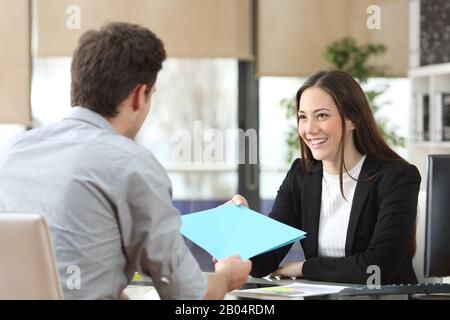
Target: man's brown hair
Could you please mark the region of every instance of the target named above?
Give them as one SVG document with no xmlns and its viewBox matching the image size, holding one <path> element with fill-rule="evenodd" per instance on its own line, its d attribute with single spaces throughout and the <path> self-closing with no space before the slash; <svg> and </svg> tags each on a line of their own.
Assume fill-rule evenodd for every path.
<svg viewBox="0 0 450 320">
<path fill-rule="evenodd" d="M 121 102 L 126 99 L 133 89 L 140 84 L 148 84 L 148 93 L 155 82 L 158 74 L 166 57 L 166 53 L 162 41 L 151 31 L 138 25 L 120 22 L 112 22 L 105 25 L 99 30 L 89 30 L 81 36 L 73 56 L 71 71 L 72 78 L 71 89 L 71 106 L 83 106 L 108 118 L 116 116 L 118 112 L 118 107 Z"/>
</svg>

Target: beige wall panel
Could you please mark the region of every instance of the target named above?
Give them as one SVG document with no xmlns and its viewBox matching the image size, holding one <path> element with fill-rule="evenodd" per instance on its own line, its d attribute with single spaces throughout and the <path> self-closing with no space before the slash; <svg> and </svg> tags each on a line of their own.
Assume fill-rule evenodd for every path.
<svg viewBox="0 0 450 320">
<path fill-rule="evenodd" d="M 20 124 L 29 125 L 31 122 L 30 109 L 30 52 L 29 29 L 29 13 L 28 0 L 0 0 L 0 37 L 2 45 L 0 52 L 0 124 Z"/>
<path fill-rule="evenodd" d="M 346 36 L 356 37 L 361 44 L 372 42 L 380 42 L 388 45 L 388 52 L 383 58 L 373 59 L 374 63 L 392 66 L 389 74 L 394 75 L 406 76 L 408 64 L 409 37 L 408 33 L 409 19 L 408 0 L 280 0 L 276 1 L 266 0 L 260 0 L 259 4 L 258 21 L 259 30 L 258 43 L 258 74 L 264 76 L 307 76 L 320 69 L 328 68 L 323 56 L 326 46 L 332 42 Z M 381 30 L 368 30 L 367 25 L 367 7 L 372 4 L 379 5 L 381 12 Z"/>
<path fill-rule="evenodd" d="M 174 57 L 200 58 L 205 57 L 234 57 L 242 59 L 251 59 L 250 19 L 251 15 L 251 0 L 135 0 L 131 1 L 119 0 L 38 0 L 39 34 L 39 56 L 71 56 L 79 36 L 85 31 L 91 28 L 97 28 L 104 22 L 108 20 L 118 20 L 138 23 L 148 27 L 160 36 L 165 43 L 169 56 Z M 66 26 L 67 19 L 71 16 L 66 11 L 70 5 L 78 5 L 81 10 L 81 30 L 69 30 Z"/>
<path fill-rule="evenodd" d="M 258 21 L 259 32 L 258 41 L 258 71 L 259 75 L 303 76 L 308 75 L 317 70 L 325 67 L 323 56 L 323 48 L 337 37 L 345 35 L 346 31 L 346 25 L 342 23 L 341 17 L 345 14 L 346 9 L 341 0 L 280 0 L 276 1 L 266 0 L 260 0 L 259 4 Z"/>
<path fill-rule="evenodd" d="M 352 0 L 351 11 L 350 15 L 353 19 L 349 19 L 350 25 L 350 34 L 358 39 L 359 43 L 381 43 L 387 46 L 387 51 L 383 56 L 375 58 L 371 61 L 375 64 L 382 66 L 388 66 L 387 73 L 393 76 L 406 76 L 409 65 L 409 0 Z M 367 27 L 367 8 L 371 5 L 376 5 L 380 8 L 381 28 L 370 30 Z"/>
</svg>

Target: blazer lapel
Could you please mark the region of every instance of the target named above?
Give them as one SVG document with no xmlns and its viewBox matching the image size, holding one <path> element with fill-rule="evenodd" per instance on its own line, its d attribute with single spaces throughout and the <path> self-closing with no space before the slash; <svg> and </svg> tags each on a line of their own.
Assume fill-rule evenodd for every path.
<svg viewBox="0 0 450 320">
<path fill-rule="evenodd" d="M 372 180 L 367 181 L 367 179 L 373 175 L 376 171 L 378 167 L 377 163 L 373 160 L 371 158 L 367 157 L 364 162 L 359 177 L 360 181 L 357 183 L 353 199 L 346 239 L 345 252 L 346 256 L 352 255 L 352 250 L 354 238 L 356 231 L 357 226 L 361 212 L 372 185 Z"/>
<path fill-rule="evenodd" d="M 309 170 L 307 171 L 303 180 L 302 193 L 302 207 L 303 227 L 305 232 L 307 232 L 306 238 L 304 242 L 307 248 L 304 248 L 306 255 L 314 257 L 318 256 L 318 240 L 319 224 L 321 204 L 322 182 L 322 162 L 315 162 Z"/>
</svg>

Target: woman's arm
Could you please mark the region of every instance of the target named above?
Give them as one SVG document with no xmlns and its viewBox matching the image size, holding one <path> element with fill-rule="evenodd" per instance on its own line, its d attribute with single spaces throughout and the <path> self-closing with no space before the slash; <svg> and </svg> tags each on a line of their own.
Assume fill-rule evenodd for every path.
<svg viewBox="0 0 450 320">
<path fill-rule="evenodd" d="M 276 275 L 287 277 L 295 277 L 295 278 L 304 276 L 303 275 L 303 265 L 305 261 L 299 261 L 301 262 L 296 261 L 298 262 L 289 262 L 284 265 L 271 274 L 271 276 L 278 276 Z"/>
</svg>

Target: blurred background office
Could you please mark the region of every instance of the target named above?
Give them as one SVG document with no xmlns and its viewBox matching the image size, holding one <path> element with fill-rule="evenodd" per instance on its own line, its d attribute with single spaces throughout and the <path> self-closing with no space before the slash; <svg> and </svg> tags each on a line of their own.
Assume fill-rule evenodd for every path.
<svg viewBox="0 0 450 320">
<path fill-rule="evenodd" d="M 305 78 L 319 69 L 340 68 L 350 73 L 360 81 L 372 102 L 376 117 L 387 141 L 404 157 L 419 168 L 423 179 L 421 189 L 425 191 L 427 155 L 433 153 L 450 154 L 450 2 L 445 0 L 135 0 L 0 0 L 0 146 L 19 132 L 52 123 L 63 118 L 70 108 L 70 68 L 72 52 L 80 35 L 86 30 L 98 27 L 107 20 L 119 20 L 141 24 L 151 29 L 164 40 L 169 57 L 160 73 L 150 116 L 138 137 L 139 143 L 151 149 L 167 170 L 173 183 L 174 203 L 183 214 L 213 207 L 224 202 L 233 194 L 240 193 L 247 197 L 253 209 L 267 214 L 292 159 L 298 155 L 296 147 L 296 122 L 293 110 L 293 97 Z M 205 271 L 211 268 L 208 255 L 193 246 Z M 290 255 L 297 259 L 302 250 L 297 245 Z"/>
</svg>

